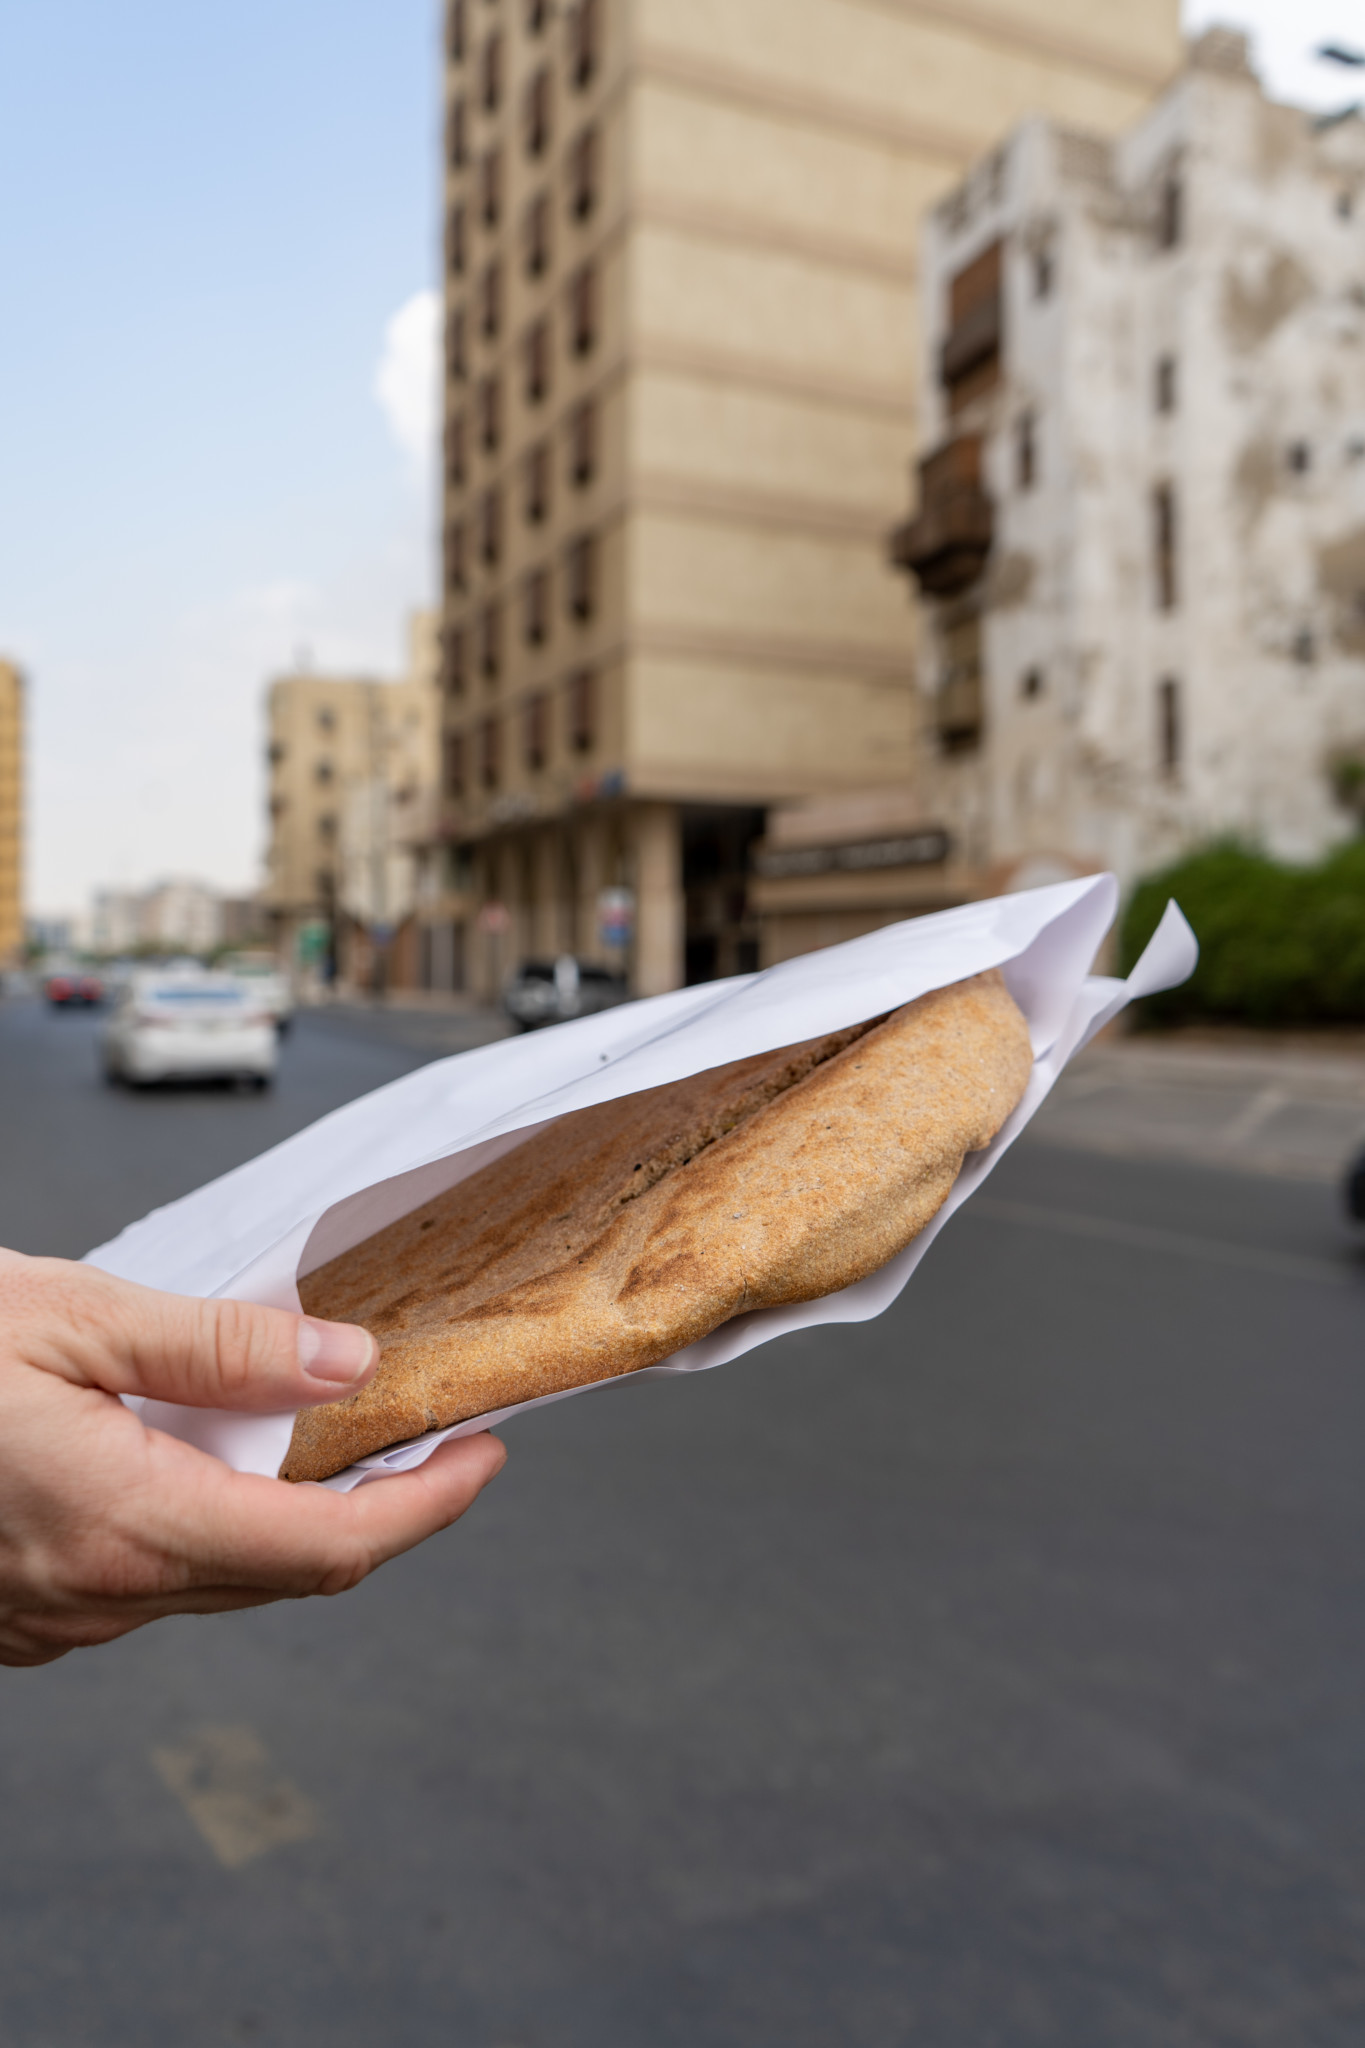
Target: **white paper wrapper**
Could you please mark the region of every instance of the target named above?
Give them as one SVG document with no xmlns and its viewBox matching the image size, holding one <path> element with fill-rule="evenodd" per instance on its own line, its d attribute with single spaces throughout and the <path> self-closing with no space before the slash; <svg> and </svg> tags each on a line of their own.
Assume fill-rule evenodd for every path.
<svg viewBox="0 0 1365 2048">
<path fill-rule="evenodd" d="M 872 1276 L 824 1299 L 743 1315 L 645 1373 L 675 1373 L 711 1369 L 789 1330 L 874 1318 L 898 1295 L 942 1225 L 979 1185 L 1043 1100 L 1070 1056 L 1130 1001 L 1184 981 L 1198 958 L 1193 933 L 1174 903 L 1127 981 L 1086 973 L 1114 916 L 1119 891 L 1112 875 L 1099 876 L 980 902 L 902 923 L 749 976 L 687 989 L 438 1061 L 334 1112 L 293 1138 L 126 1229 L 87 1258 L 105 1271 L 166 1290 L 299 1309 L 298 1279 L 465 1177 L 561 1115 L 860 1022 L 987 968 L 999 967 L 1028 1022 L 1036 1063 L 1023 1099 L 990 1148 L 971 1155 L 940 1213 L 909 1247 Z M 199 1446 L 237 1469 L 274 1476 L 288 1448 L 294 1415 L 247 1416 L 146 1401 L 145 1422 Z M 447 1436 L 473 1433 L 567 1392 L 494 1412 L 364 1459 L 325 1483 L 339 1490 L 415 1467 Z"/>
</svg>

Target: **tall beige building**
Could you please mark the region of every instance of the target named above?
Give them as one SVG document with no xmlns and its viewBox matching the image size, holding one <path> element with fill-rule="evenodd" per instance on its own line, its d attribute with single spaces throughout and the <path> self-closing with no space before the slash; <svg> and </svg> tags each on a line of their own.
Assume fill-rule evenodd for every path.
<svg viewBox="0 0 1365 2048">
<path fill-rule="evenodd" d="M 19 958 L 24 940 L 23 897 L 24 687 L 21 671 L 11 662 L 0 660 L 0 967 Z"/>
<path fill-rule="evenodd" d="M 413 615 L 408 675 L 399 681 L 301 672 L 275 678 L 266 697 L 269 835 L 263 901 L 281 956 L 299 969 L 368 980 L 374 971 L 374 942 L 408 951 L 416 882 L 415 840 L 429 835 L 437 756 L 437 620 L 430 612 Z"/>
<path fill-rule="evenodd" d="M 910 781 L 914 764 L 914 627 L 906 593 L 884 555 L 916 437 L 916 241 L 920 217 L 991 143 L 1028 112 L 1112 133 L 1129 124 L 1171 75 L 1180 57 L 1176 0 L 576 0 L 447 0 L 443 802 L 421 915 L 483 993 L 516 956 L 564 951 L 626 959 L 640 993 L 757 965 L 760 942 L 748 870 L 767 807 L 782 800 Z"/>
</svg>

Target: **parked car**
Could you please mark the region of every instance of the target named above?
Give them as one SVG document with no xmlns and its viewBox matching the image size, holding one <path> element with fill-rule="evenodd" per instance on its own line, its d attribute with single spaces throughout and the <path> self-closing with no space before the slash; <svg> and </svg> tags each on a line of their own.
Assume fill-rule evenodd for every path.
<svg viewBox="0 0 1365 2048">
<path fill-rule="evenodd" d="M 607 1009 L 628 1000 L 626 978 L 600 966 L 564 955 L 551 962 L 530 960 L 521 964 L 504 991 L 503 1006 L 519 1030 L 527 1031 Z"/>
<path fill-rule="evenodd" d="M 100 1005 L 105 995 L 101 979 L 78 966 L 64 965 L 49 969 L 44 978 L 43 991 L 46 1000 L 52 1007 L 91 1007 Z"/>
<path fill-rule="evenodd" d="M 270 1010 L 281 1037 L 289 1030 L 295 1005 L 293 991 L 288 975 L 281 971 L 273 954 L 266 951 L 244 951 L 225 956 L 218 963 L 219 971 L 227 973 L 246 984 L 258 1006 Z"/>
<path fill-rule="evenodd" d="M 241 982 L 222 974 L 139 972 L 129 978 L 103 1031 L 101 1050 L 104 1075 L 109 1081 L 140 1085 L 177 1079 L 234 1079 L 265 1088 L 274 1076 L 278 1053 L 275 1019 Z"/>
</svg>

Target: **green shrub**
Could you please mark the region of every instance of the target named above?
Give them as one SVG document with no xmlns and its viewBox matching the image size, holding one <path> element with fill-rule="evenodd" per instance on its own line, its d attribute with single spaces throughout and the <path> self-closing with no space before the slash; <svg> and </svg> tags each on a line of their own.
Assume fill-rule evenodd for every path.
<svg viewBox="0 0 1365 2048">
<path fill-rule="evenodd" d="M 1149 999 L 1140 1007 L 1146 1022 L 1172 1022 L 1198 1018 L 1263 1025 L 1365 1022 L 1365 839 L 1344 845 L 1316 867 L 1287 867 L 1235 842 L 1218 843 L 1197 852 L 1139 883 L 1125 911 L 1119 937 L 1124 973 L 1130 969 L 1153 932 L 1168 899 L 1174 896 L 1199 939 L 1200 959 L 1194 974 L 1184 986 Z"/>
</svg>

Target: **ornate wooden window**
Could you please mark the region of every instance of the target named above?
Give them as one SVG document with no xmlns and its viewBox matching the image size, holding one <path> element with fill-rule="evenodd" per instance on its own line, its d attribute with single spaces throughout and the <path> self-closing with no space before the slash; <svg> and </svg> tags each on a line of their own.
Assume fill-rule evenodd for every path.
<svg viewBox="0 0 1365 2048">
<path fill-rule="evenodd" d="M 566 19 L 569 76 L 574 87 L 581 90 L 590 84 L 600 64 L 601 15 L 598 0 L 578 0 L 569 10 Z"/>
</svg>

